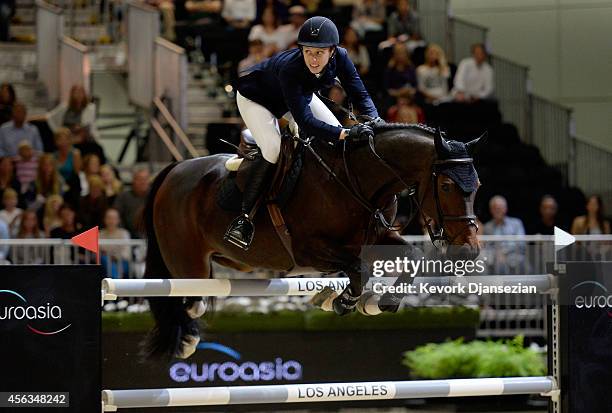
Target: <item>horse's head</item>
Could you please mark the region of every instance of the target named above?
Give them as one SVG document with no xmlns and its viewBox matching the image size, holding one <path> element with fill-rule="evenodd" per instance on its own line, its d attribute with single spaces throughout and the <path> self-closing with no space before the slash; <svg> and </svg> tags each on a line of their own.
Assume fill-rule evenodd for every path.
<svg viewBox="0 0 612 413">
<path fill-rule="evenodd" d="M 446 252 L 451 258 L 466 259 L 472 259 L 478 256 L 480 249 L 477 237 L 477 218 L 474 213 L 473 205 L 476 192 L 480 184 L 473 162 L 473 156 L 481 138 L 476 139 L 466 144 L 461 142 L 445 140 L 439 131 L 434 137 L 436 157 L 432 164 L 430 190 L 426 191 L 422 206 L 428 231 L 433 242 L 445 244 Z"/>
</svg>

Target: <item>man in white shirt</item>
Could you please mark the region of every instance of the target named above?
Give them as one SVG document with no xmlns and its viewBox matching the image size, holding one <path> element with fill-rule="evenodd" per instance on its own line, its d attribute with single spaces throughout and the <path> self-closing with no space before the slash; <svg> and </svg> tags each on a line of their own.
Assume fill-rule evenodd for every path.
<svg viewBox="0 0 612 413">
<path fill-rule="evenodd" d="M 466 58 L 460 62 L 454 81 L 454 87 L 452 93 L 456 101 L 461 102 L 474 102 L 480 100 L 492 99 L 494 91 L 494 76 L 493 69 L 487 61 L 487 54 L 483 44 L 476 44 L 471 47 L 472 57 Z"/>
<path fill-rule="evenodd" d="M 224 0 L 223 7 L 221 15 L 230 25 L 236 28 L 248 28 L 254 20 L 256 16 L 256 0 Z"/>
<path fill-rule="evenodd" d="M 300 5 L 295 5 L 289 8 L 289 23 L 281 26 L 279 30 L 282 34 L 283 39 L 284 43 L 284 49 L 288 49 L 292 47 L 291 46 L 296 44 L 299 31 L 301 27 L 306 20 L 306 11 L 304 7 Z"/>
</svg>

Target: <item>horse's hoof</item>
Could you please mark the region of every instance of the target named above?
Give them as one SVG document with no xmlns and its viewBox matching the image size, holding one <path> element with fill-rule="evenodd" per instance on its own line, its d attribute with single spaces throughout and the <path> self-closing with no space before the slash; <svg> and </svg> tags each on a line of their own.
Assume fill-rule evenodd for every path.
<svg viewBox="0 0 612 413">
<path fill-rule="evenodd" d="M 200 336 L 186 335 L 182 338 L 181 349 L 175 356 L 180 359 L 186 359 L 194 354 L 200 341 Z"/>
<path fill-rule="evenodd" d="M 401 302 L 403 297 L 389 293 L 385 293 L 379 298 L 378 307 L 381 312 L 388 312 L 395 313 L 399 310 Z"/>
<path fill-rule="evenodd" d="M 197 319 L 203 316 L 207 309 L 207 306 L 204 300 L 197 300 L 192 303 L 190 307 L 186 309 L 187 314 L 188 314 L 191 319 Z"/>
<path fill-rule="evenodd" d="M 345 315 L 351 313 L 355 311 L 356 305 L 352 306 L 347 306 L 341 303 L 340 299 L 338 298 L 334 299 L 332 303 L 333 310 L 336 314 L 340 316 Z"/>
<path fill-rule="evenodd" d="M 332 301 L 338 297 L 338 293 L 328 286 L 325 286 L 323 290 L 312 297 L 309 302 L 312 306 L 318 307 L 325 311 L 333 311 L 333 306 Z"/>
<path fill-rule="evenodd" d="M 385 304 L 386 305 L 380 304 L 378 304 L 379 313 L 380 312 L 387 312 L 396 313 L 399 309 L 399 305 Z"/>
<path fill-rule="evenodd" d="M 380 296 L 371 291 L 367 291 L 361 295 L 357 303 L 356 307 L 357 311 L 364 315 L 371 316 L 380 314 L 382 312 L 379 306 Z"/>
</svg>

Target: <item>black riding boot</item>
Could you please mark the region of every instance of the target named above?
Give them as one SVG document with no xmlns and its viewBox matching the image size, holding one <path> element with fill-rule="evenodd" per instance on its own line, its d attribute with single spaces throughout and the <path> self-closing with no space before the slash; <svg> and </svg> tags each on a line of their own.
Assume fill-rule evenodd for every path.
<svg viewBox="0 0 612 413">
<path fill-rule="evenodd" d="M 243 194 L 242 211 L 241 215 L 232 221 L 225 234 L 224 239 L 244 250 L 248 250 L 254 236 L 254 226 L 249 217 L 249 214 L 253 208 L 259 197 L 269 171 L 274 164 L 267 161 L 262 157 L 251 161 L 255 163 L 247 184 Z"/>
</svg>

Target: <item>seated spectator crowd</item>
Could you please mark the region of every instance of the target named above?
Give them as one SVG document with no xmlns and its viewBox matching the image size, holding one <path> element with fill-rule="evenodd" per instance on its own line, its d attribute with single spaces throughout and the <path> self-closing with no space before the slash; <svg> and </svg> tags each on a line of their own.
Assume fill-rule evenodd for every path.
<svg viewBox="0 0 612 413">
<path fill-rule="evenodd" d="M 119 239 L 142 238 L 138 221 L 148 192 L 150 175 L 147 169 L 138 169 L 133 172 L 133 182 L 130 189 L 124 189 L 116 171 L 107 161 L 103 149 L 96 141 L 95 108 L 82 87 L 76 86 L 72 88 L 68 102 L 61 104 L 46 116 L 47 123 L 53 134 L 53 142 L 43 143 L 38 127 L 27 121 L 27 107 L 17 99 L 13 87 L 9 84 L 2 84 L 0 88 L 0 113 L 5 121 L 0 127 L 0 238 L 57 238 L 68 239 L 87 229 L 97 226 L 102 227 L 101 238 Z M 16 260 L 20 263 L 37 263 L 36 259 L 18 256 L 24 252 L 7 256 L 8 248 L 0 248 L 0 261 Z M 103 260 L 112 257 L 125 260 L 131 251 L 120 248 L 103 250 Z M 45 151 L 49 147 L 54 149 Z"/>
<path fill-rule="evenodd" d="M 472 45 L 472 56 L 458 62 L 458 67 L 448 62 L 442 48 L 422 38 L 420 17 L 410 0 L 360 0 L 350 3 L 327 0 L 190 0 L 184 1 L 157 0 L 146 2 L 159 8 L 164 36 L 189 50 L 199 49 L 210 63 L 228 65 L 233 69 L 233 77 L 238 76 L 252 65 L 276 53 L 295 47 L 299 28 L 309 16 L 325 15 L 335 22 L 341 32 L 341 46 L 347 49 L 350 56 L 382 115 L 386 114 L 386 120 L 400 122 L 425 121 L 429 116 L 436 117 L 435 106 L 449 102 L 469 104 L 488 101 L 494 99 L 494 77 L 484 44 Z"/>
</svg>

